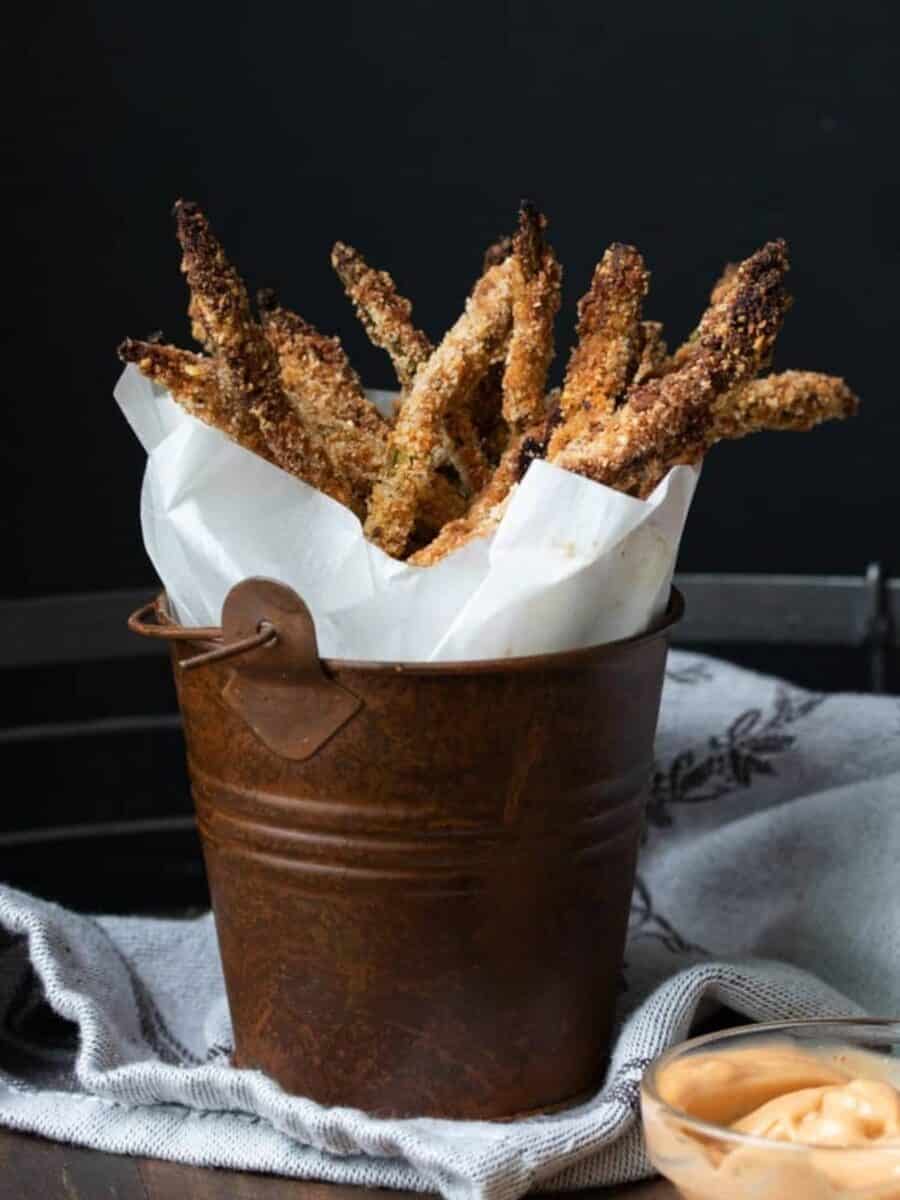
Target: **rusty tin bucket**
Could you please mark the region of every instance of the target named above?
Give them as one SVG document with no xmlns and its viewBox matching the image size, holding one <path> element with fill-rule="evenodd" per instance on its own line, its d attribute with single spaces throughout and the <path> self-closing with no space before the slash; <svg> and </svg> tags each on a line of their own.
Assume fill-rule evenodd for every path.
<svg viewBox="0 0 900 1200">
<path fill-rule="evenodd" d="M 234 1065 L 261 1069 L 291 1093 L 380 1114 L 496 1119 L 562 1105 L 600 1084 L 609 1048 L 670 627 L 681 617 L 684 602 L 674 590 L 667 615 L 645 635 L 584 650 L 508 660 L 429 664 L 319 660 L 311 615 L 291 588 L 256 578 L 235 586 L 224 603 L 222 630 L 175 626 L 162 598 L 131 618 L 137 632 L 170 638 L 192 781 L 234 1029 Z"/>
</svg>

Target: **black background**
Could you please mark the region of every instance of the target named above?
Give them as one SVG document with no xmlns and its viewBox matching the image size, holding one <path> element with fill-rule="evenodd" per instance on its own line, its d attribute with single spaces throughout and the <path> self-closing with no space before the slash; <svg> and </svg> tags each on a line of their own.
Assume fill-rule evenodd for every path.
<svg viewBox="0 0 900 1200">
<path fill-rule="evenodd" d="M 488 241 L 511 226 L 520 195 L 533 196 L 550 216 L 552 238 L 567 271 L 556 370 L 565 362 L 576 301 L 605 245 L 614 239 L 637 243 L 655 271 L 647 316 L 663 318 L 676 342 L 689 330 L 722 263 L 779 234 L 791 242 L 795 305 L 779 347 L 777 364 L 844 374 L 864 399 L 859 419 L 803 437 L 762 435 L 711 454 L 683 547 L 681 567 L 693 570 L 861 571 L 868 559 L 894 557 L 895 481 L 900 428 L 895 390 L 900 191 L 897 137 L 899 8 L 891 4 L 506 3 L 128 4 L 117 2 L 36 5 L 8 26 L 5 220 L 7 321 L 2 482 L 4 594 L 20 595 L 141 585 L 153 577 L 139 538 L 138 502 L 143 456 L 112 399 L 118 340 L 162 327 L 169 339 L 188 344 L 186 300 L 169 210 L 178 195 L 200 200 L 251 286 L 274 285 L 287 302 L 327 331 L 340 333 L 366 382 L 389 386 L 390 367 L 359 330 L 328 264 L 329 245 L 339 236 L 391 271 L 415 302 L 418 321 L 436 337 L 457 314 Z"/>
</svg>

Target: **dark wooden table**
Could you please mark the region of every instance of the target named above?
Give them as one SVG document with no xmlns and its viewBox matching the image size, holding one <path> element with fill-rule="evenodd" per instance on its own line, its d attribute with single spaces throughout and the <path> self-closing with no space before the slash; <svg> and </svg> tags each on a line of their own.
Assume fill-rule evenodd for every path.
<svg viewBox="0 0 900 1200">
<path fill-rule="evenodd" d="M 421 1200 L 419 1194 L 296 1181 L 253 1174 L 181 1166 L 157 1160 L 105 1154 L 0 1129 L 0 1197 L 4 1200 L 227 1200 Z M 595 1200 L 675 1200 L 676 1192 L 662 1181 L 572 1194 Z"/>
</svg>

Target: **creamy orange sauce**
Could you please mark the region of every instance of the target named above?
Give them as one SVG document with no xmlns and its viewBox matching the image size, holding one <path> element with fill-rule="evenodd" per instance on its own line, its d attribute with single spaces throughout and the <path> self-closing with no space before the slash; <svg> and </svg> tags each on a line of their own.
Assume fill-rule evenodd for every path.
<svg viewBox="0 0 900 1200">
<path fill-rule="evenodd" d="M 643 1119 L 651 1161 L 691 1200 L 845 1200 L 900 1200 L 900 1065 L 888 1057 L 852 1048 L 800 1049 L 789 1043 L 772 1041 L 684 1056 L 664 1067 L 655 1084 L 664 1104 L 698 1119 L 771 1141 L 772 1145 L 735 1142 L 696 1132 L 645 1093 Z"/>
</svg>

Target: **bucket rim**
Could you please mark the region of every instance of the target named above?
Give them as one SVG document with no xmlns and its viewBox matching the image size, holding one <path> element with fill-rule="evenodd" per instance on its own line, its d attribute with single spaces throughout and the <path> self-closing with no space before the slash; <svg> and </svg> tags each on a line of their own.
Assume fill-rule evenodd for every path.
<svg viewBox="0 0 900 1200">
<path fill-rule="evenodd" d="M 666 610 L 647 630 L 629 637 L 570 650 L 500 658 L 437 661 L 369 660 L 323 657 L 318 659 L 326 670 L 335 673 L 347 671 L 427 676 L 459 676 L 567 669 L 610 657 L 648 642 L 667 637 L 672 628 L 682 620 L 685 610 L 685 601 L 679 589 L 672 584 Z M 175 625 L 169 609 L 167 594 L 163 591 L 157 595 L 154 606 L 158 622 L 163 625 Z M 216 643 L 202 637 L 184 640 L 202 650 L 214 647 Z"/>
</svg>

